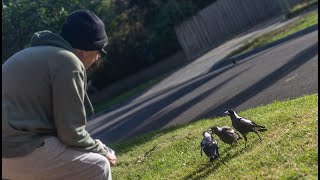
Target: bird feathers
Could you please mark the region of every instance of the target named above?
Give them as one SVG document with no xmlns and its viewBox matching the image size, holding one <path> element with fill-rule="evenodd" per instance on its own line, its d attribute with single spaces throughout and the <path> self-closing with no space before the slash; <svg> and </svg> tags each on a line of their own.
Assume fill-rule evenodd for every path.
<svg viewBox="0 0 320 180">
<path fill-rule="evenodd" d="M 257 131 L 266 131 L 267 129 L 263 126 L 259 125 L 251 120 L 245 119 L 239 116 L 234 110 L 230 109 L 226 111 L 225 114 L 229 115 L 232 123 L 232 126 L 238 131 L 242 134 L 246 142 L 247 140 L 247 139 L 246 135 L 251 132 L 254 132 L 259 138 L 261 141 L 261 138 Z"/>
<path fill-rule="evenodd" d="M 213 133 L 217 135 L 223 142 L 227 144 L 231 144 L 235 142 L 240 139 L 242 138 L 237 134 L 235 130 L 230 127 L 226 126 L 221 126 L 223 127 L 213 127 L 209 129 L 213 132 L 211 133 Z"/>
<path fill-rule="evenodd" d="M 200 144 L 201 148 L 201 149 L 200 153 L 202 157 L 202 150 L 210 160 L 211 162 L 215 159 L 219 157 L 218 144 L 218 143 L 208 132 L 204 132 L 203 134 L 203 138 Z"/>
</svg>

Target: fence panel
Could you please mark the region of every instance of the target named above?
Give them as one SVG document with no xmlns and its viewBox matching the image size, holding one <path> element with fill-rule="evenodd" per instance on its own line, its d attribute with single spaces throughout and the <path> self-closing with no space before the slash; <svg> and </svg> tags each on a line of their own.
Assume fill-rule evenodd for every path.
<svg viewBox="0 0 320 180">
<path fill-rule="evenodd" d="M 189 60 L 194 58 L 215 47 L 222 43 L 227 39 L 231 38 L 259 23 L 287 12 L 291 8 L 299 4 L 308 2 L 311 0 L 221 0 L 217 1 L 201 11 L 190 19 L 175 27 L 177 37 L 181 46 Z"/>
</svg>

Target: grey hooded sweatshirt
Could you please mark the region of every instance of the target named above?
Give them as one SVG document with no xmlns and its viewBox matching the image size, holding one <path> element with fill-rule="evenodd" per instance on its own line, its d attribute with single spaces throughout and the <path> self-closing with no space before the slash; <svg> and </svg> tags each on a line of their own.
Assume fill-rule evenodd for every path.
<svg viewBox="0 0 320 180">
<path fill-rule="evenodd" d="M 23 156 L 28 154 L 41 145 L 46 137 L 51 136 L 57 136 L 61 142 L 67 146 L 80 150 L 90 152 L 95 152 L 106 156 L 106 151 L 101 144 L 95 141 L 85 129 L 87 123 L 84 104 L 86 85 L 86 77 L 85 68 L 83 64 L 73 52 L 71 45 L 60 36 L 49 31 L 42 31 L 34 34 L 29 47 L 15 54 L 6 61 L 2 66 L 2 157 L 6 158 Z"/>
</svg>

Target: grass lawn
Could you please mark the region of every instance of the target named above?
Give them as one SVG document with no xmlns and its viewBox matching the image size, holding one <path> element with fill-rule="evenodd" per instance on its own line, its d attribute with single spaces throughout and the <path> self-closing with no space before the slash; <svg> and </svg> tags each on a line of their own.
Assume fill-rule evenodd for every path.
<svg viewBox="0 0 320 180">
<path fill-rule="evenodd" d="M 251 39 L 245 44 L 239 48 L 235 50 L 223 58 L 226 59 L 235 55 L 241 54 L 247 52 L 256 48 L 270 43 L 288 36 L 313 25 L 318 24 L 318 10 L 315 11 L 305 16 L 298 19 L 283 27 L 270 32 L 262 35 L 258 37 Z"/>
<path fill-rule="evenodd" d="M 318 94 L 304 96 L 296 99 L 284 101 L 276 101 L 268 105 L 251 109 L 237 113 L 243 117 L 251 120 L 268 128 L 267 131 L 259 133 L 262 138 L 261 142 L 254 133 L 248 134 L 248 140 L 247 147 L 244 149 L 244 140 L 241 140 L 231 149 L 219 139 L 214 135 L 219 144 L 221 158 L 210 164 L 206 156 L 200 156 L 200 142 L 202 138 L 202 132 L 212 126 L 221 126 L 226 125 L 231 126 L 231 121 L 229 117 L 225 116 L 212 119 L 204 119 L 191 123 L 185 125 L 157 131 L 118 143 L 109 145 L 116 150 L 118 159 L 118 165 L 112 168 L 113 178 L 118 180 L 135 179 L 157 180 L 158 179 L 217 179 L 318 179 Z"/>
<path fill-rule="evenodd" d="M 306 10 L 313 8 L 318 5 L 318 0 L 309 0 L 309 2 L 305 2 L 297 5 L 290 9 L 288 13 L 286 15 L 287 18 L 291 18 L 295 16 L 300 14 Z"/>
</svg>

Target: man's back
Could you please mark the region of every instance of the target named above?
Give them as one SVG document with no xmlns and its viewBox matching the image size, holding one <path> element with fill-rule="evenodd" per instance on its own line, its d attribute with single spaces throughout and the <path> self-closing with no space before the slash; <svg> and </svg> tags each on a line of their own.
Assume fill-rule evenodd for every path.
<svg viewBox="0 0 320 180">
<path fill-rule="evenodd" d="M 54 78 L 59 72 L 65 68 L 76 69 L 77 66 L 84 71 L 80 61 L 78 62 L 73 53 L 67 50 L 67 43 L 65 48 L 48 45 L 52 39 L 48 42 L 44 41 L 43 45 L 33 46 L 25 49 L 17 53 L 8 59 L 2 66 L 2 143 L 3 157 L 20 156 L 30 152 L 42 142 L 45 136 L 55 134 L 56 130 L 54 122 L 53 101 L 53 86 L 63 89 L 63 82 L 59 82 Z M 14 137 L 14 142 L 11 141 L 11 137 Z"/>
</svg>

